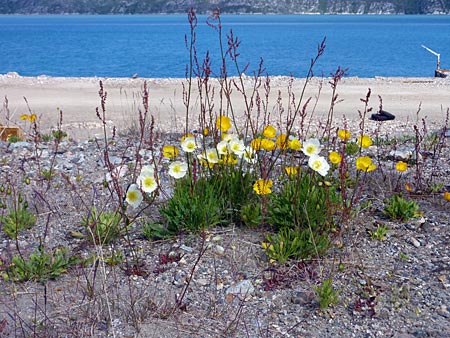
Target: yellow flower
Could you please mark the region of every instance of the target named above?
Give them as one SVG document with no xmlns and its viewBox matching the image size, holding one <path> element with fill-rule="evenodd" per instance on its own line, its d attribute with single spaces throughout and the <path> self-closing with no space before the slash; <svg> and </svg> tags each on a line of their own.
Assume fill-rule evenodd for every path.
<svg viewBox="0 0 450 338">
<path fill-rule="evenodd" d="M 282 149 L 285 150 L 289 148 L 289 143 L 288 138 L 286 134 L 281 134 L 277 137 L 276 141 L 276 145 L 278 149 Z"/>
<path fill-rule="evenodd" d="M 262 139 L 261 144 L 261 148 L 267 151 L 271 151 L 274 150 L 276 145 L 275 142 L 269 139 Z"/>
<path fill-rule="evenodd" d="M 299 167 L 297 166 L 293 166 L 295 167 L 285 167 L 285 171 L 288 176 L 290 176 L 297 175 L 299 171 Z"/>
<path fill-rule="evenodd" d="M 288 144 L 290 149 L 296 151 L 297 151 L 301 150 L 302 146 L 302 145 L 299 139 L 294 138 L 294 139 L 289 140 L 289 144 Z"/>
<path fill-rule="evenodd" d="M 367 148 L 371 146 L 372 145 L 372 141 L 370 137 L 366 135 L 365 135 L 358 137 L 358 142 L 359 146 L 363 148 Z"/>
<path fill-rule="evenodd" d="M 170 145 L 166 145 L 164 146 L 163 147 L 163 156 L 166 158 L 170 159 L 174 159 L 178 156 L 179 152 L 179 150 L 176 146 Z"/>
<path fill-rule="evenodd" d="M 447 191 L 443 193 L 445 194 L 443 195 L 445 200 L 450 201 L 450 192 Z"/>
<path fill-rule="evenodd" d="M 263 136 L 267 138 L 274 138 L 276 135 L 276 130 L 273 126 L 269 125 L 265 127 L 263 131 Z"/>
<path fill-rule="evenodd" d="M 396 163 L 396 170 L 400 172 L 405 172 L 407 170 L 408 166 L 406 162 L 400 161 Z"/>
<path fill-rule="evenodd" d="M 251 149 L 252 147 L 255 151 L 259 151 L 262 147 L 262 138 L 255 138 L 257 139 L 253 139 L 250 143 Z"/>
<path fill-rule="evenodd" d="M 376 167 L 376 165 L 372 163 L 372 159 L 371 158 L 367 156 L 362 156 L 364 157 L 358 157 L 356 160 L 356 166 L 357 170 L 361 170 L 365 172 L 368 172 L 373 171 Z"/>
<path fill-rule="evenodd" d="M 219 162 L 219 164 L 232 165 L 236 165 L 238 162 L 238 158 L 232 154 L 227 154 L 229 155 L 222 156 Z"/>
<path fill-rule="evenodd" d="M 253 190 L 259 195 L 263 195 L 270 194 L 271 192 L 271 188 L 273 184 L 272 180 L 269 179 L 269 180 L 260 179 L 256 181 L 253 186 Z"/>
<path fill-rule="evenodd" d="M 33 122 L 35 121 L 37 117 L 34 113 L 29 115 L 25 114 L 21 115 L 20 118 L 22 120 Z"/>
<path fill-rule="evenodd" d="M 273 251 L 273 245 L 270 243 L 266 242 L 262 242 L 261 245 L 264 250 L 268 250 Z"/>
<path fill-rule="evenodd" d="M 209 134 L 209 128 L 207 127 L 206 126 L 203 130 L 203 136 L 208 136 Z"/>
<path fill-rule="evenodd" d="M 332 151 L 331 153 L 330 151 L 329 158 L 330 162 L 334 164 L 339 164 L 342 160 L 342 156 L 338 152 Z"/>
<path fill-rule="evenodd" d="M 405 183 L 405 189 L 408 191 L 412 191 L 412 187 L 407 183 Z"/>
<path fill-rule="evenodd" d="M 341 140 L 345 141 L 349 139 L 350 139 L 351 135 L 351 133 L 347 130 L 343 129 L 339 129 L 338 132 L 338 136 Z"/>
<path fill-rule="evenodd" d="M 221 115 L 217 117 L 216 123 L 216 127 L 220 130 L 224 132 L 226 132 L 231 127 L 231 123 L 230 118 L 226 116 Z"/>
<path fill-rule="evenodd" d="M 194 135 L 190 133 L 183 135 L 181 139 L 181 142 L 179 143 L 183 143 L 186 138 L 194 138 Z"/>
</svg>

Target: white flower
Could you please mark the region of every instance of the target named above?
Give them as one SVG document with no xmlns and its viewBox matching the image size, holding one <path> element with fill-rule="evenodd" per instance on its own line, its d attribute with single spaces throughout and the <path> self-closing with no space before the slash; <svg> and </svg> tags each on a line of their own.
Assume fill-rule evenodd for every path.
<svg viewBox="0 0 450 338">
<path fill-rule="evenodd" d="M 208 163 L 210 163 L 214 164 L 219 162 L 218 152 L 217 149 L 213 148 L 210 148 L 206 150 L 206 159 Z"/>
<path fill-rule="evenodd" d="M 141 168 L 140 176 L 154 176 L 154 170 L 153 166 L 147 165 L 146 165 Z"/>
<path fill-rule="evenodd" d="M 306 140 L 303 145 L 302 150 L 303 153 L 308 156 L 314 155 L 318 155 L 320 152 L 321 148 L 319 140 L 314 138 L 309 138 L 311 139 Z"/>
<path fill-rule="evenodd" d="M 250 146 L 247 146 L 243 154 L 243 157 L 246 162 L 253 164 L 257 162 L 257 155 L 256 151 Z"/>
<path fill-rule="evenodd" d="M 312 154 L 309 158 L 308 162 L 308 166 L 312 169 L 317 172 L 322 176 L 326 176 L 330 168 L 330 166 L 324 157 L 314 154 Z"/>
<path fill-rule="evenodd" d="M 222 155 L 228 155 L 229 151 L 229 145 L 228 141 L 224 140 L 222 140 L 222 141 L 218 143 L 216 147 L 219 154 Z"/>
<path fill-rule="evenodd" d="M 181 144 L 181 146 L 182 150 L 189 153 L 195 151 L 197 148 L 198 147 L 196 141 L 194 137 L 188 137 L 184 139 L 184 140 Z"/>
<path fill-rule="evenodd" d="M 156 190 L 158 186 L 157 181 L 155 178 L 154 174 L 149 172 L 144 172 L 143 174 L 142 170 L 140 175 L 137 179 L 137 183 L 142 190 L 147 193 L 151 193 Z"/>
<path fill-rule="evenodd" d="M 241 140 L 238 139 L 230 141 L 230 148 L 233 153 L 239 157 L 241 157 L 244 153 L 246 149 L 245 146 L 244 142 Z"/>
<path fill-rule="evenodd" d="M 229 133 L 231 134 L 228 134 L 224 135 L 222 141 L 228 142 L 229 143 L 235 140 L 238 140 L 239 139 L 237 135 L 235 134 Z"/>
<path fill-rule="evenodd" d="M 169 169 L 168 174 L 176 179 L 177 179 L 181 178 L 185 176 L 188 170 L 188 167 L 186 163 L 184 162 L 178 161 L 174 161 L 169 165 Z"/>
<path fill-rule="evenodd" d="M 136 208 L 139 206 L 143 199 L 142 193 L 141 192 L 137 184 L 131 184 L 128 189 L 126 195 L 126 201 L 131 207 Z"/>
</svg>

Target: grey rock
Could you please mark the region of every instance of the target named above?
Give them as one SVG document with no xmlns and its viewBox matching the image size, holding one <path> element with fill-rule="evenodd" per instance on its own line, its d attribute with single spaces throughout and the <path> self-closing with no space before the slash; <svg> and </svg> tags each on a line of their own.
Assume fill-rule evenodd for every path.
<svg viewBox="0 0 450 338">
<path fill-rule="evenodd" d="M 254 294 L 255 290 L 250 280 L 243 280 L 233 286 L 231 286 L 227 289 L 226 294 L 240 295 L 244 296 Z"/>
<path fill-rule="evenodd" d="M 314 293 L 310 292 L 302 291 L 295 291 L 291 296 L 291 298 L 290 299 L 293 304 L 296 304 L 303 305 L 311 303 L 314 298 Z"/>
<path fill-rule="evenodd" d="M 410 239 L 411 244 L 415 247 L 417 248 L 421 246 L 421 244 L 416 238 L 412 237 Z"/>
</svg>

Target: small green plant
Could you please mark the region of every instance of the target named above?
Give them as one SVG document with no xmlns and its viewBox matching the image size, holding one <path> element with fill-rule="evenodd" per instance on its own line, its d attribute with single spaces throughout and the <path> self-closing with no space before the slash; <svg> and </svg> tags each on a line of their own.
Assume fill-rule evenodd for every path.
<svg viewBox="0 0 450 338">
<path fill-rule="evenodd" d="M 352 156 L 356 155 L 360 150 L 360 146 L 355 142 L 348 142 L 346 145 L 345 151 L 347 155 Z"/>
<path fill-rule="evenodd" d="M 3 275 L 6 280 L 23 281 L 31 280 L 42 281 L 55 278 L 66 272 L 69 267 L 76 263 L 77 259 L 74 257 L 67 256 L 67 250 L 63 249 L 57 249 L 50 253 L 46 252 L 41 243 L 41 245 L 26 259 L 20 255 L 14 255 L 12 258 L 12 262 L 5 272 L 7 273 Z"/>
<path fill-rule="evenodd" d="M 112 251 L 104 257 L 106 263 L 111 266 L 115 266 L 121 264 L 123 261 L 124 263 L 125 258 L 121 250 L 119 249 L 115 249 L 117 250 Z"/>
<path fill-rule="evenodd" d="M 409 256 L 407 254 L 400 252 L 399 255 L 399 259 L 405 262 L 409 261 Z"/>
<path fill-rule="evenodd" d="M 8 215 L 4 217 L 0 216 L 0 222 L 2 225 L 3 230 L 11 239 L 15 239 L 20 231 L 33 227 L 36 223 L 36 216 L 27 210 L 26 204 L 22 205 L 19 205 L 16 210 L 12 210 Z"/>
<path fill-rule="evenodd" d="M 55 175 L 55 171 L 51 169 L 43 169 L 39 172 L 46 181 L 51 181 Z"/>
<path fill-rule="evenodd" d="M 242 222 L 247 226 L 251 228 L 252 228 L 256 227 L 262 223 L 262 221 L 261 206 L 255 203 L 256 204 L 248 204 L 241 207 L 241 222 Z"/>
<path fill-rule="evenodd" d="M 23 141 L 21 137 L 17 135 L 10 135 L 7 140 L 8 140 L 9 143 L 15 143 Z"/>
<path fill-rule="evenodd" d="M 51 132 L 54 139 L 58 142 L 61 142 L 66 136 L 67 138 L 67 133 L 61 130 L 55 130 Z"/>
<path fill-rule="evenodd" d="M 322 282 L 323 283 L 319 286 L 315 285 L 313 287 L 317 295 L 316 299 L 320 305 L 320 309 L 324 310 L 333 305 L 337 304 L 339 298 L 340 290 L 334 290 L 334 288 L 332 284 L 332 280 L 333 279 L 329 278 Z"/>
<path fill-rule="evenodd" d="M 90 242 L 99 245 L 105 245 L 109 244 L 113 242 L 122 235 L 126 229 L 121 226 L 121 221 L 122 219 L 120 214 L 116 212 L 102 211 L 104 212 L 98 212 L 94 206 L 90 213 L 87 217 L 83 217 L 82 224 L 87 230 L 87 236 Z"/>
<path fill-rule="evenodd" d="M 171 234 L 167 232 L 165 227 L 161 224 L 156 222 L 151 222 L 143 224 L 142 229 L 142 234 L 147 240 L 151 241 L 155 239 L 163 239 L 169 237 L 174 234 Z"/>
<path fill-rule="evenodd" d="M 419 215 L 419 206 L 415 201 L 411 200 L 406 200 L 400 195 L 395 194 L 390 198 L 386 201 L 386 205 L 384 209 L 384 214 L 390 218 L 395 220 L 406 221 L 410 219 Z"/>
<path fill-rule="evenodd" d="M 286 263 L 289 259 L 298 258 L 304 259 L 324 254 L 330 245 L 329 238 L 323 234 L 311 233 L 310 229 L 305 229 L 301 230 L 299 229 L 281 228 L 277 234 L 273 235 L 268 234 L 266 238 L 268 242 L 263 244 L 263 248 L 265 248 L 267 254 L 272 261 L 276 261 L 281 264 Z"/>
<path fill-rule="evenodd" d="M 386 239 L 386 236 L 389 231 L 389 230 L 386 225 L 378 225 L 376 230 L 368 232 L 373 240 L 378 240 L 382 241 Z"/>
<path fill-rule="evenodd" d="M 52 139 L 52 135 L 48 134 L 42 134 L 41 136 L 41 140 L 42 142 L 46 142 L 46 143 L 51 141 Z"/>
</svg>

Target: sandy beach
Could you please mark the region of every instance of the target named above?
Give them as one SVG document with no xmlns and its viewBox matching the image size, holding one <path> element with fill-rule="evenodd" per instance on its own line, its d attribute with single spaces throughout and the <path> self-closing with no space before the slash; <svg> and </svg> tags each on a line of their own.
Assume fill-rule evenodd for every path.
<svg viewBox="0 0 450 338">
<path fill-rule="evenodd" d="M 37 114 L 43 133 L 55 127 L 58 121 L 59 109 L 63 111 L 63 128 L 72 138 L 80 140 L 100 135 L 101 125 L 95 112 L 100 105 L 99 92 L 99 81 L 101 80 L 107 93 L 107 113 L 108 127 L 116 126 L 119 132 L 128 129 L 132 123 L 137 121 L 138 109 L 142 109 L 142 89 L 145 80 L 149 90 L 149 104 L 150 112 L 154 117 L 158 128 L 165 131 L 180 132 L 184 127 L 183 123 L 186 109 L 183 103 L 183 83 L 186 79 L 69 78 L 41 76 L 37 77 L 23 77 L 15 73 L 0 75 L 0 93 L 3 103 L 2 113 L 0 117 L 0 124 L 7 124 L 6 117 L 5 98 L 7 98 L 10 120 L 9 124 L 18 124 L 26 130 L 27 126 L 24 121 L 20 121 L 20 116 L 30 111 Z M 335 106 L 335 115 L 338 119 L 344 115 L 351 121 L 357 121 L 358 111 L 365 108 L 360 99 L 365 97 L 369 87 L 372 92 L 369 106 L 377 110 L 379 105 L 378 95 L 383 99 L 383 109 L 395 115 L 397 124 L 406 124 L 416 120 L 419 106 L 421 106 L 420 118 L 426 116 L 429 124 L 438 127 L 444 124 L 446 111 L 450 106 L 450 79 L 428 78 L 395 78 L 378 77 L 374 78 L 344 78 L 339 84 L 337 90 L 340 102 Z M 314 78 L 307 88 L 304 99 L 311 97 L 313 102 L 318 94 L 321 81 L 323 85 L 315 112 L 315 118 L 319 120 L 327 113 L 330 105 L 332 90 L 328 79 Z M 283 105 L 287 106 L 289 77 L 272 77 L 271 82 L 271 91 L 269 105 L 269 111 L 275 107 L 278 91 L 284 100 Z M 234 89 L 233 107 L 238 114 L 242 114 L 244 110 L 244 102 Z M 293 83 L 293 92 L 299 98 L 305 79 L 295 79 Z M 198 96 L 195 91 L 192 97 L 191 112 L 199 112 Z M 253 82 L 250 77 L 245 80 L 250 94 Z M 194 128 L 196 124 L 196 117 L 192 117 Z M 263 88 L 260 95 L 264 95 Z"/>
</svg>

